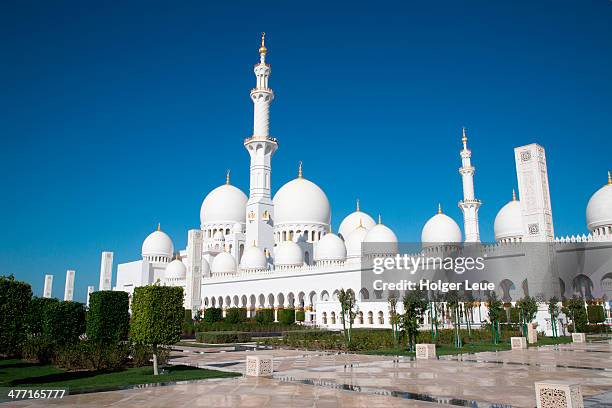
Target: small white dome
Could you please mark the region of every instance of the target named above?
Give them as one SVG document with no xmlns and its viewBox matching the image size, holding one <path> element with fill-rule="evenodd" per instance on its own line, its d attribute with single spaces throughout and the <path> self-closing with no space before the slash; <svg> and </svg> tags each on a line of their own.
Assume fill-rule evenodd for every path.
<svg viewBox="0 0 612 408">
<path fill-rule="evenodd" d="M 275 256 L 274 261 L 276 265 L 281 266 L 298 266 L 303 265 L 304 261 L 302 250 L 298 244 L 292 241 L 284 241 L 278 245 L 275 249 Z"/>
<path fill-rule="evenodd" d="M 213 238 L 213 239 L 217 241 L 221 241 L 223 242 L 225 241 L 225 237 L 223 233 L 219 230 L 218 230 L 214 233 Z"/>
<path fill-rule="evenodd" d="M 240 262 L 240 266 L 245 269 L 266 269 L 267 265 L 267 261 L 266 257 L 264 253 L 261 249 L 256 246 L 251 246 L 245 249 Z"/>
<path fill-rule="evenodd" d="M 328 225 L 330 221 L 331 210 L 329 201 L 322 189 L 312 182 L 302 177 L 298 177 L 282 186 L 277 192 L 273 199 L 274 206 L 275 226 L 279 226 L 285 224 L 319 224 Z"/>
<path fill-rule="evenodd" d="M 158 230 L 155 231 L 147 236 L 142 245 L 142 256 L 161 256 L 169 258 L 173 257 L 174 249 L 173 243 L 171 239 L 167 234 L 161 231 L 158 226 Z"/>
<path fill-rule="evenodd" d="M 396 253 L 398 248 L 398 239 L 394 232 L 389 228 L 383 224 L 377 224 L 368 231 L 364 240 L 364 243 L 366 243 L 367 251 L 371 253 Z"/>
<path fill-rule="evenodd" d="M 185 279 L 187 271 L 185 266 L 181 260 L 175 259 L 166 266 L 165 273 L 164 275 L 166 279 Z"/>
<path fill-rule="evenodd" d="M 423 246 L 427 246 L 436 245 L 444 243 L 458 243 L 462 242 L 462 233 L 457 223 L 450 217 L 440 212 L 429 219 L 422 230 L 421 239 Z"/>
<path fill-rule="evenodd" d="M 236 263 L 233 256 L 227 252 L 221 252 L 215 256 L 212 263 L 211 270 L 213 274 L 236 273 Z"/>
<path fill-rule="evenodd" d="M 246 219 L 246 210 L 247 196 L 239 189 L 229 184 L 224 184 L 211 191 L 203 200 L 200 212 L 200 218 L 202 226 L 213 223 L 220 224 L 224 224 L 245 223 Z"/>
<path fill-rule="evenodd" d="M 590 199 L 587 206 L 586 213 L 587 226 L 590 231 L 592 231 L 600 227 L 612 225 L 612 180 L 610 180 L 608 184 L 604 186 L 594 193 Z"/>
<path fill-rule="evenodd" d="M 365 227 L 359 226 L 353 231 L 349 234 L 345 241 L 345 244 L 348 257 L 359 256 L 362 254 L 361 247 L 363 241 L 364 241 L 368 231 Z"/>
<path fill-rule="evenodd" d="M 202 258 L 201 273 L 202 276 L 208 276 L 211 270 L 209 262 L 204 258 Z"/>
<path fill-rule="evenodd" d="M 494 223 L 494 236 L 497 241 L 509 238 L 522 238 L 524 235 L 522 215 L 521 205 L 519 200 L 512 200 L 502 207 L 496 216 Z"/>
<path fill-rule="evenodd" d="M 314 261 L 342 261 L 346 259 L 347 253 L 347 249 L 343 240 L 338 236 L 332 233 L 327 233 L 316 243 L 314 257 Z"/>
<path fill-rule="evenodd" d="M 340 225 L 337 233 L 345 239 L 360 225 L 364 227 L 368 230 L 376 225 L 375 221 L 371 216 L 364 212 L 357 210 L 344 218 Z"/>
</svg>

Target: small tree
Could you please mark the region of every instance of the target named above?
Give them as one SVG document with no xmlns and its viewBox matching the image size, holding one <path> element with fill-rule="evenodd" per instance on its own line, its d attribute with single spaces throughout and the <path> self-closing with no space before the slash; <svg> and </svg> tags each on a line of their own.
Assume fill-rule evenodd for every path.
<svg viewBox="0 0 612 408">
<path fill-rule="evenodd" d="M 89 310 L 87 314 L 86 331 L 88 338 L 97 343 L 106 344 L 114 344 L 127 339 L 129 324 L 129 296 L 127 292 L 119 291 L 99 291 L 91 293 L 90 297 Z"/>
<path fill-rule="evenodd" d="M 582 332 L 586 329 L 587 321 L 587 316 L 585 307 L 583 299 L 575 296 L 573 298 L 566 301 L 562 309 L 562 310 L 566 316 L 569 316 L 572 321 L 573 327 L 573 332 Z"/>
<path fill-rule="evenodd" d="M 184 317 L 183 300 L 183 289 L 178 287 L 150 285 L 135 288 L 132 309 L 131 337 L 135 343 L 152 346 L 154 375 L 158 375 L 158 363 L 157 358 L 159 346 L 168 346 L 174 344 L 180 340 Z"/>
<path fill-rule="evenodd" d="M 400 324 L 407 338 L 407 346 L 409 351 L 414 351 L 416 344 L 416 338 L 419 326 L 419 322 L 428 306 L 428 302 L 422 291 L 418 290 L 410 291 L 403 298 L 404 313 L 401 317 L 401 322 Z"/>
<path fill-rule="evenodd" d="M 455 291 L 450 291 L 446 296 L 447 305 L 451 315 L 451 321 L 453 326 L 454 332 L 454 346 L 457 348 L 462 348 L 462 342 L 460 330 L 460 311 L 459 294 Z"/>
<path fill-rule="evenodd" d="M 347 348 L 351 342 L 351 337 L 352 327 L 356 313 L 355 309 L 356 305 L 355 296 L 353 291 L 349 289 L 349 290 L 340 289 L 338 297 L 341 307 L 341 318 L 343 326 L 343 331 L 347 344 Z M 346 324 L 348 320 L 348 329 L 347 331 Z"/>
<path fill-rule="evenodd" d="M 538 305 L 536 299 L 530 296 L 526 296 L 521 300 L 517 301 L 516 305 L 519 309 L 519 320 L 524 337 L 527 337 L 527 325 L 531 323 L 535 319 L 538 309 Z"/>
<path fill-rule="evenodd" d="M 558 337 L 557 326 L 559 312 L 559 308 L 558 305 L 559 299 L 554 296 L 550 298 L 548 305 L 548 309 L 550 316 L 551 320 L 551 324 L 553 337 Z"/>
<path fill-rule="evenodd" d="M 11 355 L 16 355 L 20 353 L 23 344 L 26 338 L 26 331 L 29 309 L 32 296 L 31 286 L 24 282 L 18 281 L 11 275 L 7 277 L 0 275 L 0 354 Z"/>
<path fill-rule="evenodd" d="M 492 340 L 493 344 L 498 344 L 499 340 L 500 340 L 499 323 L 502 317 L 502 314 L 505 314 L 505 311 L 503 307 L 503 302 L 497 298 L 496 292 L 491 291 L 488 296 L 487 302 L 488 314 L 489 319 L 491 323 L 492 336 Z"/>
<path fill-rule="evenodd" d="M 392 294 L 388 297 L 389 309 L 389 320 L 392 328 L 392 332 L 394 344 L 395 348 L 398 346 L 398 330 L 400 322 L 400 316 L 397 312 L 397 302 L 398 300 L 396 296 Z"/>
</svg>

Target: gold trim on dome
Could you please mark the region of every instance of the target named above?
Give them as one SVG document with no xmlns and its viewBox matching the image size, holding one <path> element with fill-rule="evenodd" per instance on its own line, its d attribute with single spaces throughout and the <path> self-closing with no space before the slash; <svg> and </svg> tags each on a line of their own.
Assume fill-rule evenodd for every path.
<svg viewBox="0 0 612 408">
<path fill-rule="evenodd" d="M 612 175 L 610 171 L 608 171 L 608 181 L 607 185 L 612 185 Z"/>
<path fill-rule="evenodd" d="M 226 173 L 226 185 L 230 185 L 230 181 L 231 169 L 228 169 Z"/>
<path fill-rule="evenodd" d="M 302 161 L 299 161 L 298 172 L 298 178 L 303 178 Z"/>
<path fill-rule="evenodd" d="M 442 214 L 442 212 L 443 214 L 441 205 L 439 202 L 438 207 L 438 214 Z"/>
<path fill-rule="evenodd" d="M 158 224 L 157 229 L 157 231 L 161 231 L 161 227 L 159 222 Z"/>
</svg>

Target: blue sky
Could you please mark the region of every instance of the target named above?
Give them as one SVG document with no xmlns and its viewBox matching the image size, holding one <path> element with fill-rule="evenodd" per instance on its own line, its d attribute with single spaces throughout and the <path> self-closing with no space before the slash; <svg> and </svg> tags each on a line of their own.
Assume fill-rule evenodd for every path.
<svg viewBox="0 0 612 408">
<path fill-rule="evenodd" d="M 445 211 L 461 224 L 459 158 L 461 126 L 467 126 L 476 171 L 476 194 L 484 203 L 479 215 L 483 239 L 492 240 L 494 214 L 509 200 L 516 181 L 512 148 L 535 141 L 546 147 L 556 235 L 586 232 L 584 211 L 590 195 L 606 182 L 606 172 L 612 165 L 612 1 L 605 0 L 580 1 L 350 2 L 231 2 L 165 2 L 4 2 L 0 14 L 0 73 L 0 170 L 3 194 L 0 203 L 0 274 L 12 273 L 33 285 L 34 293 L 41 296 L 44 273 L 55 274 L 53 296 L 62 297 L 66 269 L 76 269 L 76 299 L 85 300 L 86 285 L 97 285 L 101 250 L 114 250 L 116 263 L 140 258 L 141 241 L 160 223 L 179 248 L 186 244 L 187 229 L 199 227 L 199 207 L 206 193 L 224 181 L 226 168 L 232 168 L 232 182 L 247 192 L 249 160 L 241 141 L 252 132 L 252 105 L 249 98 L 260 32 L 267 31 L 268 60 L 274 67 L 270 83 L 276 94 L 271 113 L 271 132 L 281 143 L 272 163 L 274 190 L 296 176 L 298 160 L 304 162 L 304 175 L 321 186 L 331 200 L 334 229 L 353 208 L 356 196 L 374 217 L 379 213 L 403 241 L 419 240 L 421 227 L 441 202 Z"/>
</svg>

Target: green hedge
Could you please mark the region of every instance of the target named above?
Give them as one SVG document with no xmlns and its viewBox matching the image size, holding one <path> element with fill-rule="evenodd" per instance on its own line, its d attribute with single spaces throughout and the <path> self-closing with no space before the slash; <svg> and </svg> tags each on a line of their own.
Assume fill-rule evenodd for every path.
<svg viewBox="0 0 612 408">
<path fill-rule="evenodd" d="M 203 317 L 203 321 L 206 323 L 214 323 L 222 320 L 223 318 L 222 309 L 220 308 L 211 308 L 213 307 L 205 309 Z"/>
<path fill-rule="evenodd" d="M 262 324 L 266 324 L 274 322 L 274 309 L 268 308 L 261 308 L 263 309 L 258 309 L 256 312 L 255 319 L 258 323 Z"/>
<path fill-rule="evenodd" d="M 243 332 L 234 332 L 228 331 L 226 332 L 200 332 L 196 333 L 196 341 L 201 343 L 214 344 L 236 343 L 247 342 L 251 341 L 251 337 L 249 333 Z"/>
<path fill-rule="evenodd" d="M 295 323 L 295 309 L 291 308 L 287 308 L 289 309 L 284 309 L 278 310 L 278 321 L 280 324 L 289 325 Z"/>
<path fill-rule="evenodd" d="M 86 327 L 85 320 L 85 305 L 81 303 L 69 301 L 48 302 L 45 308 L 42 325 L 43 336 L 44 336 L 57 347 L 61 347 L 78 342 L 81 335 L 85 333 Z"/>
<path fill-rule="evenodd" d="M 305 314 L 304 310 L 297 310 L 295 316 L 295 320 L 299 322 L 304 322 L 305 320 Z"/>
<path fill-rule="evenodd" d="M 195 324 L 195 332 L 222 331 L 230 331 L 253 332 L 279 333 L 284 331 L 297 330 L 302 330 L 303 326 L 293 325 L 283 325 L 279 323 L 272 323 L 260 324 L 254 318 L 245 322 L 233 324 L 223 321 L 212 323 L 207 323 L 203 322 Z"/>
<path fill-rule="evenodd" d="M 592 324 L 603 323 L 605 320 L 605 312 L 603 306 L 599 305 L 588 305 L 587 308 L 588 321 Z"/>
<path fill-rule="evenodd" d="M 127 292 L 117 291 L 99 291 L 91 293 L 90 297 L 89 310 L 87 314 L 86 331 L 88 339 L 94 342 L 106 344 L 114 344 L 127 339 L 129 324 L 129 296 Z"/>
<path fill-rule="evenodd" d="M 247 316 L 247 312 L 246 308 L 231 307 L 226 310 L 226 315 L 224 320 L 226 323 L 233 324 L 240 323 L 246 320 Z"/>
<path fill-rule="evenodd" d="M 18 355 L 21 351 L 23 344 L 26 339 L 26 331 L 29 311 L 32 294 L 31 286 L 25 282 L 17 281 L 12 275 L 7 277 L 0 275 L 0 355 Z"/>
</svg>

